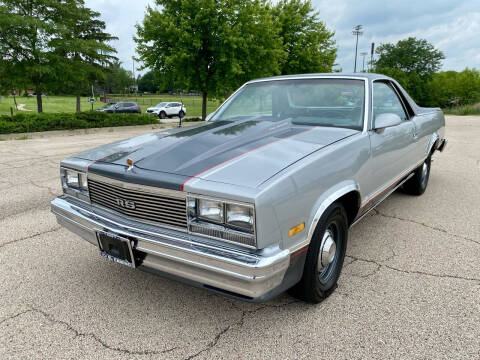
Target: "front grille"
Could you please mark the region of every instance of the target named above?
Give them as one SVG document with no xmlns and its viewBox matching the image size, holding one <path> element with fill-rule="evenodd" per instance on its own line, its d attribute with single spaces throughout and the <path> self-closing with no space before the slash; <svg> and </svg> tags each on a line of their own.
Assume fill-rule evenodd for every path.
<svg viewBox="0 0 480 360">
<path fill-rule="evenodd" d="M 255 237 L 252 235 L 243 234 L 238 232 L 221 229 L 216 229 L 211 226 L 206 226 L 199 224 L 191 224 L 190 227 L 191 232 L 202 234 L 212 237 L 234 242 L 246 246 L 255 248 Z"/>
<path fill-rule="evenodd" d="M 123 188 L 123 187 L 99 181 L 88 179 L 89 193 L 91 202 L 101 206 L 115 211 L 133 218 L 161 223 L 167 225 L 187 229 L 186 202 L 185 198 L 172 196 L 164 194 Z"/>
</svg>

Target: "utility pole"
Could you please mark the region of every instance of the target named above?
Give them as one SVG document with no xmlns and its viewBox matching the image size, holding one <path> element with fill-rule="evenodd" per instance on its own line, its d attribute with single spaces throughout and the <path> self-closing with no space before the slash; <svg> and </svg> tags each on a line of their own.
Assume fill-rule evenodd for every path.
<svg viewBox="0 0 480 360">
<path fill-rule="evenodd" d="M 363 26 L 362 25 L 358 25 L 354 27 L 354 31 L 352 33 L 356 38 L 355 57 L 355 61 L 354 70 L 355 74 L 357 70 L 357 60 L 358 42 L 358 37 L 364 33 L 361 31 Z"/>
<path fill-rule="evenodd" d="M 363 63 L 362 68 L 363 70 L 361 71 L 365 72 L 365 56 L 368 55 L 368 52 L 361 52 L 360 55 L 361 56 L 363 57 Z"/>
<path fill-rule="evenodd" d="M 132 62 L 133 62 L 132 66 L 133 82 L 133 88 L 135 93 L 137 92 L 136 88 L 136 84 L 135 69 L 135 60 L 133 56 L 132 57 Z"/>
<path fill-rule="evenodd" d="M 371 47 L 371 53 L 370 68 L 370 72 L 372 71 L 373 67 L 373 59 L 375 47 L 375 43 L 372 42 Z"/>
</svg>

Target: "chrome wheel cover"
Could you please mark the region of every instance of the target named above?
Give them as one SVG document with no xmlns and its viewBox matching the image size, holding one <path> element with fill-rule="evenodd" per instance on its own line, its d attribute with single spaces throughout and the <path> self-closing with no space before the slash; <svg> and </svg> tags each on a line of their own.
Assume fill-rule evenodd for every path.
<svg viewBox="0 0 480 360">
<path fill-rule="evenodd" d="M 318 256 L 317 267 L 320 277 L 328 276 L 329 270 L 333 267 L 332 264 L 336 259 L 336 250 L 337 246 L 336 244 L 335 231 L 331 225 L 325 232 L 322 238 Z"/>
</svg>

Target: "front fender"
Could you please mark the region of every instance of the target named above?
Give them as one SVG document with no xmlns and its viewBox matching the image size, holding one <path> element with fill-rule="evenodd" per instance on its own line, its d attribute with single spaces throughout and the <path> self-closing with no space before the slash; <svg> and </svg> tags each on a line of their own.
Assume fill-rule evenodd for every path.
<svg viewBox="0 0 480 360">
<path fill-rule="evenodd" d="M 352 191 L 360 192 L 359 184 L 353 180 L 345 180 L 335 185 L 323 193 L 317 200 L 310 214 L 308 223 L 306 227 L 308 230 L 307 236 L 305 240 L 291 248 L 290 251 L 292 253 L 309 245 L 319 221 L 327 208 L 341 197 Z"/>
</svg>

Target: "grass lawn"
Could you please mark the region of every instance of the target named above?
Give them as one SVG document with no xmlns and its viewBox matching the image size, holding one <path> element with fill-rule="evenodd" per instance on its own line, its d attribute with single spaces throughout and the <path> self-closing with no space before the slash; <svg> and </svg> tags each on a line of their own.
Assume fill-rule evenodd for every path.
<svg viewBox="0 0 480 360">
<path fill-rule="evenodd" d="M 201 110 L 202 100 L 200 96 L 189 96 L 167 95 L 150 95 L 122 97 L 118 96 L 110 96 L 108 100 L 113 101 L 128 100 L 137 102 L 140 106 L 143 113 L 149 107 L 163 101 L 174 101 L 183 102 L 187 108 L 187 116 L 201 116 Z M 74 96 L 45 96 L 43 99 L 43 107 L 45 113 L 68 112 L 66 113 L 75 112 L 76 106 L 76 100 Z M 23 111 L 16 111 L 12 95 L 5 97 L 0 97 L 0 115 L 9 115 L 11 106 L 14 110 L 14 113 L 26 113 Z M 37 106 L 35 97 L 22 97 L 17 97 L 17 104 L 25 104 L 25 109 L 36 113 Z M 207 114 L 215 110 L 220 105 L 220 101 L 216 100 L 209 100 L 207 104 Z M 86 111 L 92 109 L 87 97 L 81 97 L 81 110 Z M 98 96 L 94 105 L 94 109 L 105 105 L 100 102 Z"/>
<path fill-rule="evenodd" d="M 470 105 L 466 105 L 449 108 L 444 110 L 446 114 L 455 115 L 480 115 L 480 103 L 476 103 L 478 104 Z"/>
</svg>

